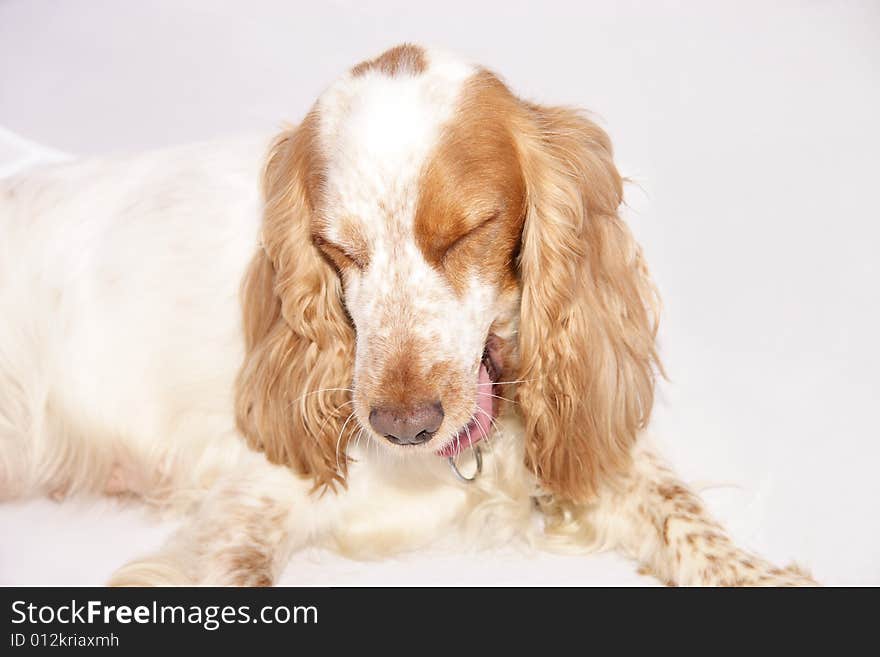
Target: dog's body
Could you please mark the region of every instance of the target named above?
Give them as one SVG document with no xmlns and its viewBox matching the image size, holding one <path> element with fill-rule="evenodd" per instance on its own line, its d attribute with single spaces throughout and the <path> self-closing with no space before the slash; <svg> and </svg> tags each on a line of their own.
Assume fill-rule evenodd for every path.
<svg viewBox="0 0 880 657">
<path fill-rule="evenodd" d="M 58 497 L 77 492 L 132 495 L 192 517 L 160 552 L 123 567 L 114 583 L 271 583 L 297 547 L 325 544 L 353 556 L 375 556 L 426 545 L 448 535 L 485 545 L 519 539 L 568 550 L 621 549 L 666 582 L 688 584 L 798 584 L 812 581 L 795 568 L 779 569 L 736 548 L 700 504 L 636 437 L 650 410 L 653 337 L 640 260 L 616 216 L 615 176 L 603 134 L 589 123 L 548 110 L 539 118 L 547 136 L 531 138 L 524 123 L 545 110 L 516 102 L 490 75 L 436 54 L 405 46 L 359 66 L 326 93 L 300 129 L 288 131 L 273 143 L 261 192 L 258 181 L 270 140 L 206 145 L 123 159 L 58 165 L 0 181 L 0 498 L 40 492 Z M 426 183 L 417 172 L 447 170 L 430 155 L 438 138 L 429 132 L 463 115 L 506 107 L 514 147 L 497 139 L 483 161 L 470 161 L 481 137 L 459 139 L 469 154 L 455 163 L 484 177 L 464 202 L 499 225 L 482 248 L 456 252 L 453 269 L 410 223 L 424 205 Z M 581 141 L 558 149 L 562 168 L 579 166 L 588 181 L 608 167 L 611 192 L 583 192 L 581 216 L 611 222 L 607 233 L 585 225 L 585 249 L 555 244 L 556 253 L 587 252 L 596 282 L 610 277 L 621 296 L 608 301 L 608 289 L 569 290 L 599 303 L 599 314 L 621 313 L 601 326 L 577 300 L 559 316 L 562 355 L 545 373 L 554 334 L 520 319 L 519 313 L 550 314 L 555 291 L 539 289 L 525 270 L 541 268 L 545 286 L 558 273 L 536 244 L 554 239 L 551 222 L 534 229 L 550 204 L 574 203 L 543 159 L 541 143 L 566 133 L 555 123 L 564 120 Z M 433 191 L 428 209 L 448 208 L 443 217 L 430 219 L 432 240 L 455 244 L 480 228 L 437 229 L 450 213 L 449 192 Z M 384 117 L 378 132 L 368 112 L 356 113 L 373 98 L 401 99 L 398 119 Z M 457 480 L 444 457 L 452 455 L 465 475 L 475 470 L 475 453 L 462 447 L 481 438 L 482 472 L 471 484 Z M 476 75 L 493 96 L 467 100 L 467 90 Z M 509 236 L 508 257 L 486 263 L 487 252 Z M 518 165 L 485 173 L 511 149 Z M 495 185 L 505 190 L 497 204 L 478 195 Z M 582 416 L 561 406 L 593 402 L 596 408 Z M 416 106 L 429 96 L 426 112 L 409 114 L 408 96 Z M 601 150 L 599 159 L 573 152 L 580 145 Z M 600 364 L 575 370 L 586 353 Z M 591 341 L 576 342 L 582 321 Z M 407 346 L 407 361 L 394 361 L 402 344 Z M 315 164 L 313 142 L 320 142 L 321 164 Z"/>
</svg>

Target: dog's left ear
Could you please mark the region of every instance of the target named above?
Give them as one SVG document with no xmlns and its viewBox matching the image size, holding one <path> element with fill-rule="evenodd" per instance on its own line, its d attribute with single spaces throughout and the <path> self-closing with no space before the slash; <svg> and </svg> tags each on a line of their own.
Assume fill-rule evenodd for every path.
<svg viewBox="0 0 880 657">
<path fill-rule="evenodd" d="M 649 418 L 653 402 L 655 368 L 659 368 L 655 347 L 658 302 L 639 248 L 617 213 L 622 199 L 622 180 L 613 162 L 610 142 L 603 130 L 574 110 L 526 105 L 529 128 L 521 148 L 528 200 L 520 254 L 520 271 L 522 288 L 519 350 L 521 366 L 517 399 L 526 425 L 526 463 L 535 471 L 544 488 L 562 499 L 588 501 L 602 483 L 629 464 L 631 446 Z"/>
<path fill-rule="evenodd" d="M 236 410 L 238 427 L 251 446 L 263 450 L 271 461 L 288 466 L 314 480 L 318 488 L 344 482 L 347 460 L 344 451 L 357 422 L 347 422 L 354 353 L 354 331 L 343 305 L 340 278 L 312 241 L 313 198 L 320 186 L 320 167 L 315 158 L 313 119 L 311 115 L 299 127 L 282 133 L 274 142 L 262 177 L 265 204 L 261 246 L 251 262 L 242 286 L 243 327 L 246 355 L 236 384 Z"/>
</svg>

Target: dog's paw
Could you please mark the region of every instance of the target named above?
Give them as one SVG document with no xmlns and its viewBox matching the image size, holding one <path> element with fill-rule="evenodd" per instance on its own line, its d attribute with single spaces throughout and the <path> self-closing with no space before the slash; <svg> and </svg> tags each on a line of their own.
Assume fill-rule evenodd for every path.
<svg viewBox="0 0 880 657">
<path fill-rule="evenodd" d="M 808 571 L 795 564 L 782 568 L 776 567 L 769 563 L 747 559 L 748 560 L 734 563 L 733 567 L 719 573 L 715 581 L 706 582 L 712 585 L 744 587 L 796 587 L 819 586 Z"/>
<path fill-rule="evenodd" d="M 791 564 L 784 568 L 771 568 L 767 570 L 756 572 L 754 576 L 746 579 L 738 584 L 744 586 L 796 587 L 811 587 L 820 586 L 807 570 L 795 564 Z"/>
<path fill-rule="evenodd" d="M 119 587 L 145 587 L 168 586 L 189 586 L 197 584 L 195 581 L 174 564 L 160 559 L 154 560 L 140 560 L 129 563 L 119 569 L 113 574 L 108 582 L 108 586 Z"/>
</svg>

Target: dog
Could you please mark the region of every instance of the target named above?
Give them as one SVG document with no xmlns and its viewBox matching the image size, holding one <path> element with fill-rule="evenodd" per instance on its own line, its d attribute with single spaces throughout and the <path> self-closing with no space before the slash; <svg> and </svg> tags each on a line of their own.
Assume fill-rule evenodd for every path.
<svg viewBox="0 0 880 657">
<path fill-rule="evenodd" d="M 268 142 L 256 140 L 192 146 L 142 155 L 52 165 L 0 181 L 0 495 L 5 499 L 40 493 L 60 499 L 75 493 L 126 495 L 187 518 L 163 547 L 116 570 L 111 585 L 271 585 L 298 548 L 324 545 L 352 557 L 371 558 L 433 544 L 445 538 L 480 546 L 524 540 L 543 548 L 584 551 L 616 548 L 665 583 L 680 585 L 807 585 L 815 582 L 798 566 L 779 568 L 735 545 L 698 498 L 664 465 L 644 436 L 661 367 L 655 345 L 659 303 L 640 249 L 619 214 L 623 185 L 607 134 L 581 111 L 524 102 L 492 72 L 442 52 L 405 44 L 355 66 L 324 92 L 303 120 Z"/>
</svg>

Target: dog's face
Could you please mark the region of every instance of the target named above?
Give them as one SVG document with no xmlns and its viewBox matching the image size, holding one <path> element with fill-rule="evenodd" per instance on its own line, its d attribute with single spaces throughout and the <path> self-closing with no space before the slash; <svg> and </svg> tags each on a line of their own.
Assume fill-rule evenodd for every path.
<svg viewBox="0 0 880 657">
<path fill-rule="evenodd" d="M 623 190 L 604 131 L 574 110 L 538 106 L 518 99 L 493 74 L 432 51 L 404 45 L 357 66 L 325 92 L 301 124 L 276 138 L 263 177 L 266 204 L 261 243 L 243 284 L 244 329 L 247 353 L 237 384 L 237 424 L 251 444 L 323 485 L 345 480 L 345 444 L 364 432 L 393 452 L 452 454 L 489 434 L 504 397 L 513 398 L 525 428 L 525 462 L 548 489 L 567 498 L 588 499 L 600 479 L 626 465 L 632 440 L 647 420 L 652 405 L 655 325 L 653 289 L 639 250 L 617 213 Z"/>
<path fill-rule="evenodd" d="M 345 305 L 354 324 L 356 336 L 352 409 L 361 426 L 388 448 L 399 451 L 434 451 L 449 455 L 489 434 L 498 404 L 502 373 L 513 371 L 512 352 L 507 346 L 514 328 L 519 296 L 515 263 L 525 212 L 525 188 L 515 141 L 501 120 L 504 102 L 511 102 L 467 66 L 437 67 L 427 71 L 402 70 L 390 77 L 379 68 L 364 68 L 325 92 L 316 109 L 315 140 L 323 165 L 322 186 L 314 202 L 313 229 L 316 244 L 336 266 L 343 283 Z"/>
</svg>

